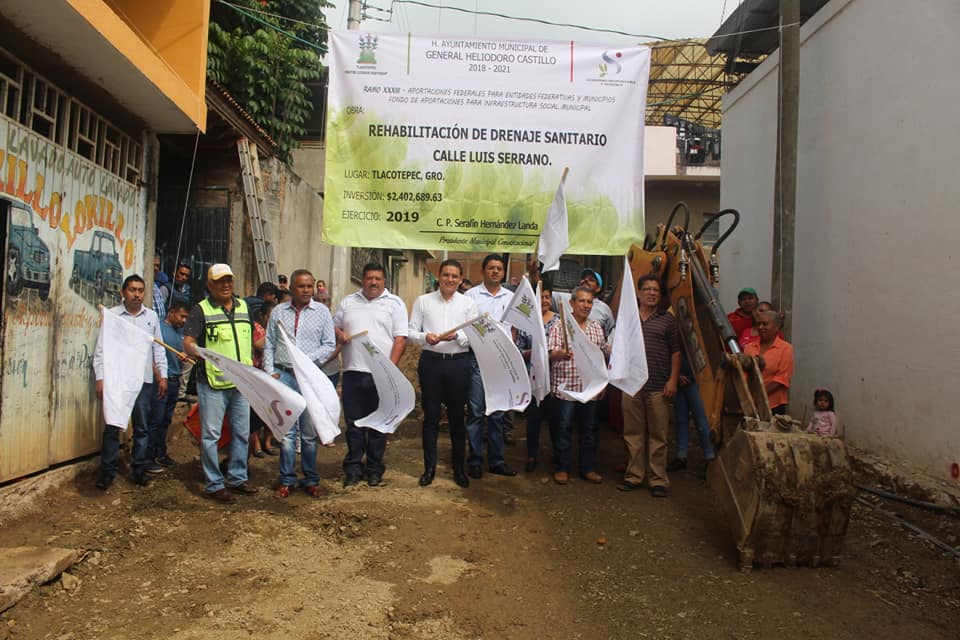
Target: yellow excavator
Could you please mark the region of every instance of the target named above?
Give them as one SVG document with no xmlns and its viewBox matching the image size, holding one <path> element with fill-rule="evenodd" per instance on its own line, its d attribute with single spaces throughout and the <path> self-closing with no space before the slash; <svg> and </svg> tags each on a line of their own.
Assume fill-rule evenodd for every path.
<svg viewBox="0 0 960 640">
<path fill-rule="evenodd" d="M 719 281 L 718 249 L 739 223 L 739 213 L 731 208 L 707 216 L 698 232 L 689 231 L 690 210 L 682 201 L 674 207 L 666 223 L 658 226 L 655 239 L 648 236 L 643 246 L 631 246 L 628 258 L 634 278 L 650 272 L 659 276 L 679 325 L 683 344 L 702 396 L 718 457 L 707 466 L 707 480 L 730 522 L 742 570 L 749 571 L 756 562 L 763 566 L 833 564 L 843 545 L 855 491 L 843 441 L 808 434 L 788 416 L 773 416 L 761 375 L 760 360 L 743 355 L 715 288 Z M 710 248 L 700 242 L 705 230 L 721 218 L 730 218 L 730 225 Z M 674 225 L 674 219 L 681 210 L 684 214 L 683 225 Z"/>
</svg>

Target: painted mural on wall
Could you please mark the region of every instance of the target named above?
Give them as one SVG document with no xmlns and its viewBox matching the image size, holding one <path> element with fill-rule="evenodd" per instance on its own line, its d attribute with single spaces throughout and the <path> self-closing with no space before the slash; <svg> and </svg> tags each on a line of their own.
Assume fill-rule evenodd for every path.
<svg viewBox="0 0 960 640">
<path fill-rule="evenodd" d="M 144 206 L 140 188 L 13 121 L 0 117 L 0 198 L 7 202 L 7 227 L 4 266 L 3 318 L 3 378 L 0 393 L 0 482 L 98 449 L 102 424 L 93 391 L 92 357 L 99 325 L 99 305 L 117 305 L 123 277 L 143 269 Z"/>
</svg>

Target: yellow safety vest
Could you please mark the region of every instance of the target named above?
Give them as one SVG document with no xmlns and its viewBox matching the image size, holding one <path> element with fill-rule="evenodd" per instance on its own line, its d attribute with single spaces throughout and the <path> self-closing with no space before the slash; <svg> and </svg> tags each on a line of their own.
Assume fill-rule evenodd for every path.
<svg viewBox="0 0 960 640">
<path fill-rule="evenodd" d="M 204 299 L 199 305 L 204 315 L 204 347 L 228 358 L 233 359 L 245 364 L 251 365 L 253 348 L 252 325 L 246 303 L 241 299 L 235 297 L 232 321 L 222 307 L 214 307 L 208 299 Z M 212 389 L 228 389 L 236 387 L 233 383 L 225 379 L 222 371 L 208 361 L 204 361 L 204 365 L 208 384 Z"/>
</svg>

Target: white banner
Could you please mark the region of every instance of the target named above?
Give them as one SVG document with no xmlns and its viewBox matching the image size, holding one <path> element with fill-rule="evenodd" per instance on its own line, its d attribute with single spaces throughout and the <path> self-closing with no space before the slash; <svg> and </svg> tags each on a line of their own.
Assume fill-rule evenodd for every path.
<svg viewBox="0 0 960 640">
<path fill-rule="evenodd" d="M 373 377 L 379 398 L 378 408 L 370 414 L 354 422 L 357 426 L 368 427 L 384 433 L 394 433 L 400 423 L 415 407 L 415 391 L 413 387 L 396 365 L 389 359 L 388 355 L 381 352 L 367 336 L 351 339 Z"/>
<path fill-rule="evenodd" d="M 628 259 L 625 257 L 616 323 L 612 341 L 609 368 L 610 383 L 632 397 L 642 388 L 648 378 L 648 372 L 642 328 L 640 320 L 634 278 Z"/>
<path fill-rule="evenodd" d="M 531 393 L 540 403 L 550 391 L 549 358 L 540 304 L 540 293 L 539 282 L 536 294 L 531 287 L 528 278 L 524 275 L 511 300 L 504 311 L 502 321 L 531 336 L 532 342 L 530 364 Z"/>
<path fill-rule="evenodd" d="M 234 383 L 238 391 L 245 397 L 256 414 L 266 423 L 277 440 L 282 440 L 304 410 L 306 403 L 302 396 L 262 370 L 223 356 L 206 348 L 198 348 L 199 354 L 223 372 L 225 378 Z"/>
<path fill-rule="evenodd" d="M 335 388 L 328 377 L 287 335 L 281 324 L 277 322 L 277 328 L 285 344 L 299 389 L 306 403 L 306 408 L 319 438 L 322 444 L 330 444 L 340 433 L 339 423 L 340 417 L 340 400 Z"/>
<path fill-rule="evenodd" d="M 142 389 L 147 362 L 153 358 L 153 336 L 132 323 L 125 320 L 102 306 L 102 321 L 99 339 L 103 348 L 103 412 L 105 424 L 126 430 L 131 416 L 136 399 Z"/>
<path fill-rule="evenodd" d="M 570 171 L 564 187 L 570 223 L 568 253 L 620 254 L 643 239 L 643 138 L 650 51 L 646 46 L 605 46 L 577 43 L 434 35 L 380 34 L 358 31 L 330 31 L 323 241 L 341 246 L 394 247 L 467 251 L 531 252 L 544 227 L 544 218 L 566 167 Z"/>
<path fill-rule="evenodd" d="M 484 387 L 486 416 L 498 411 L 524 410 L 531 400 L 531 385 L 522 356 L 513 341 L 510 335 L 497 320 L 486 314 L 481 318 L 463 328 L 476 357 Z"/>
<path fill-rule="evenodd" d="M 569 311 L 569 307 L 564 309 L 569 348 L 573 354 L 573 359 L 578 373 L 581 379 L 581 391 L 566 390 L 562 385 L 559 390 L 576 401 L 585 403 L 592 400 L 602 392 L 608 383 L 607 369 L 603 351 L 587 337 Z"/>
</svg>

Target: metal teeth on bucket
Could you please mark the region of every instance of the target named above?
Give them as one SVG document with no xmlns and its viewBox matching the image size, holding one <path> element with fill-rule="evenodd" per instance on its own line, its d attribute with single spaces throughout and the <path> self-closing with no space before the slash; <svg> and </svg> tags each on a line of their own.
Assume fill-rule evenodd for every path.
<svg viewBox="0 0 960 640">
<path fill-rule="evenodd" d="M 739 430 L 732 436 L 708 470 L 709 482 L 731 524 L 736 545 L 740 553 L 741 570 L 749 570 L 756 561 L 765 567 L 775 564 L 796 565 L 833 564 L 842 547 L 855 490 L 842 441 L 800 433 Z"/>
</svg>

